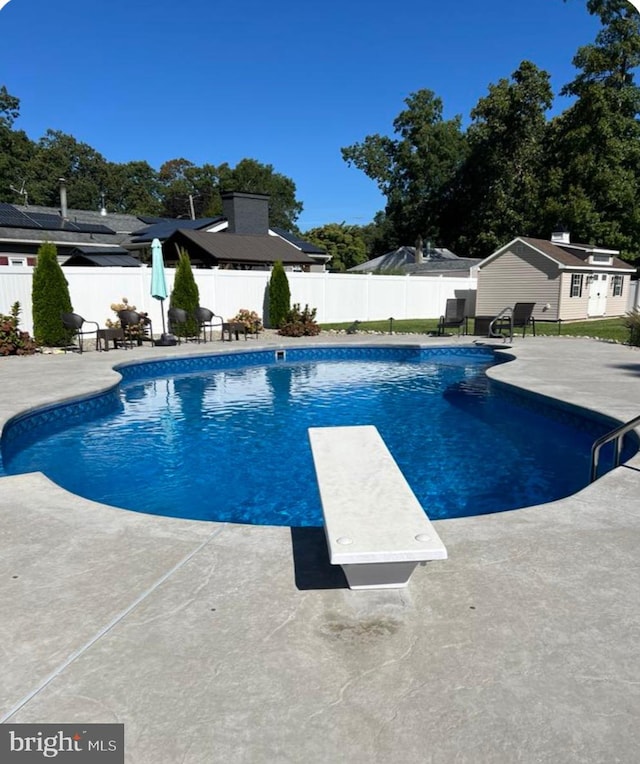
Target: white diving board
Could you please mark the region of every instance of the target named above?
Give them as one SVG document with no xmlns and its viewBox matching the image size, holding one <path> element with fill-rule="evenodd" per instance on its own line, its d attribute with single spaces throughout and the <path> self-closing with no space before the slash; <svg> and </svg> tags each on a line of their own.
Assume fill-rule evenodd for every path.
<svg viewBox="0 0 640 764">
<path fill-rule="evenodd" d="M 351 589 L 398 588 L 406 586 L 414 569 L 419 562 L 446 559 L 448 552 L 375 427 L 366 426 L 312 428 L 308 430 L 322 505 L 325 531 L 331 564 L 342 566 Z"/>
</svg>

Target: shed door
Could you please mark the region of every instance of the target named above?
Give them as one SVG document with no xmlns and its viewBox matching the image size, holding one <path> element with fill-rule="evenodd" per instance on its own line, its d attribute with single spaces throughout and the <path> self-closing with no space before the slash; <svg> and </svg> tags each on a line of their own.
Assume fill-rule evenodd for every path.
<svg viewBox="0 0 640 764">
<path fill-rule="evenodd" d="M 587 310 L 588 317 L 605 315 L 606 311 L 607 284 L 607 274 L 596 274 L 589 275 L 590 283 Z"/>
</svg>

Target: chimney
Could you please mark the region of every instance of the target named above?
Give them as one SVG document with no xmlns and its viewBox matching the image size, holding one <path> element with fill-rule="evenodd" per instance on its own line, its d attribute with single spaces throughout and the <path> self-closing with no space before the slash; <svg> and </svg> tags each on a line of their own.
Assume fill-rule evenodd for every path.
<svg viewBox="0 0 640 764">
<path fill-rule="evenodd" d="M 558 224 L 555 229 L 552 233 L 551 238 L 551 242 L 557 244 L 570 244 L 570 232 L 566 229 L 564 225 Z"/>
<path fill-rule="evenodd" d="M 269 196 L 260 194 L 233 192 L 222 193 L 223 214 L 228 220 L 228 232 L 239 234 L 259 234 L 264 235 L 268 234 L 269 224 L 269 210 L 268 206 Z"/>
<path fill-rule="evenodd" d="M 61 215 L 64 220 L 68 220 L 67 194 L 66 187 L 66 182 L 64 178 L 59 178 L 59 189 L 60 197 Z"/>
</svg>

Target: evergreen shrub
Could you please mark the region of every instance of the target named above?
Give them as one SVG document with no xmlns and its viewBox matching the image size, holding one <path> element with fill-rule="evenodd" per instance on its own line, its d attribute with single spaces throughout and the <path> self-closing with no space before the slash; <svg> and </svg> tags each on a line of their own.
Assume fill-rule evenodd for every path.
<svg viewBox="0 0 640 764">
<path fill-rule="evenodd" d="M 269 326 L 272 328 L 280 328 L 281 324 L 285 321 L 290 310 L 290 290 L 287 276 L 281 261 L 277 261 L 273 267 L 268 287 L 268 314 Z"/>
<path fill-rule="evenodd" d="M 180 249 L 179 260 L 177 265 L 173 289 L 170 298 L 170 308 L 180 308 L 186 311 L 189 317 L 187 323 L 171 327 L 171 331 L 175 334 L 182 337 L 191 337 L 199 335 L 199 326 L 193 315 L 199 304 L 199 290 L 193 272 L 189 256 L 185 249 Z"/>
<path fill-rule="evenodd" d="M 63 347 L 69 345 L 73 336 L 73 331 L 65 329 L 62 323 L 61 314 L 67 312 L 72 312 L 72 306 L 67 281 L 61 268 L 57 261 L 57 248 L 52 242 L 44 242 L 38 250 L 37 262 L 33 272 L 32 287 L 32 305 L 34 337 L 37 344 L 46 347 Z"/>
</svg>

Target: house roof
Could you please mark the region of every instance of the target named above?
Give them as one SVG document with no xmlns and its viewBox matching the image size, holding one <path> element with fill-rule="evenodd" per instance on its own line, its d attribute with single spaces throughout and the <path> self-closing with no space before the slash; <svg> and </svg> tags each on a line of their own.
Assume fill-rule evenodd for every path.
<svg viewBox="0 0 640 764">
<path fill-rule="evenodd" d="M 49 241 L 57 245 L 60 255 L 69 254 L 74 245 L 80 246 L 101 244 L 116 246 L 127 244 L 130 231 L 140 226 L 140 220 L 134 216 L 111 214 L 102 217 L 99 212 L 69 209 L 66 220 L 57 208 L 30 205 L 21 207 L 5 203 L 0 203 L 0 241 L 21 251 L 36 253 L 37 248 L 45 241 Z"/>
<path fill-rule="evenodd" d="M 67 218 L 72 223 L 101 225 L 106 227 L 116 234 L 129 234 L 141 226 L 141 218 L 133 215 L 108 212 L 105 216 L 96 210 L 86 210 L 68 209 Z M 22 212 L 50 215 L 62 220 L 60 208 L 36 205 L 22 206 L 12 205 Z"/>
<path fill-rule="evenodd" d="M 618 270 L 629 272 L 635 272 L 636 268 L 616 257 L 617 251 L 602 248 L 595 245 L 571 244 L 557 244 L 548 240 L 526 237 L 517 237 L 486 258 L 478 266 L 482 268 L 498 256 L 512 247 L 515 242 L 520 241 L 535 249 L 555 262 L 562 268 L 602 268 Z M 611 255 L 612 259 L 611 264 L 594 264 L 586 262 L 587 258 L 594 253 L 601 253 Z"/>
<path fill-rule="evenodd" d="M 276 227 L 269 229 L 304 252 L 311 255 L 322 255 L 330 258 L 325 249 L 302 239 L 298 236 L 281 228 Z"/>
<path fill-rule="evenodd" d="M 315 261 L 291 244 L 276 236 L 252 234 L 232 234 L 225 231 L 215 233 L 204 231 L 185 230 L 179 229 L 163 243 L 163 251 L 166 262 L 175 262 L 177 258 L 176 246 L 184 246 L 189 252 L 192 263 L 208 267 L 224 264 L 270 265 L 277 261 L 292 265 L 313 265 Z"/>
<path fill-rule="evenodd" d="M 109 266 L 132 267 L 141 267 L 141 262 L 131 255 L 129 251 L 119 246 L 113 247 L 98 247 L 80 246 L 74 248 L 70 253 L 69 258 L 64 262 L 63 266 L 71 266 L 90 265 L 104 267 Z"/>
<path fill-rule="evenodd" d="M 369 272 L 395 270 L 402 270 L 406 273 L 413 275 L 432 275 L 437 272 L 468 271 L 470 267 L 478 264 L 479 260 L 468 258 L 460 258 L 446 248 L 432 248 L 424 254 L 422 262 L 416 263 L 416 249 L 412 246 L 402 246 L 397 249 L 350 268 L 348 272 Z"/>
<path fill-rule="evenodd" d="M 155 237 L 162 241 L 167 239 L 178 230 L 199 230 L 211 227 L 213 225 L 226 219 L 221 216 L 205 218 L 193 220 L 185 219 L 156 219 L 149 225 L 134 231 L 132 235 L 132 243 L 136 244 L 146 242 L 151 242 Z"/>
</svg>

